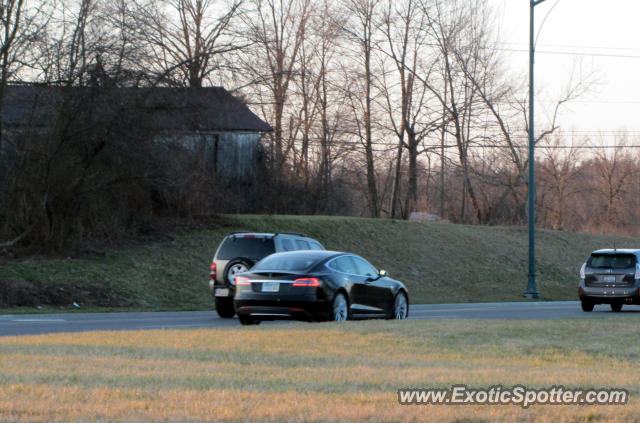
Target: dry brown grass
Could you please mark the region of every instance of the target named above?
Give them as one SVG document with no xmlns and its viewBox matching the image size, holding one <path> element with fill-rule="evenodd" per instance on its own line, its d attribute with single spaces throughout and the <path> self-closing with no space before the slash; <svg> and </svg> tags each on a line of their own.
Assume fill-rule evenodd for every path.
<svg viewBox="0 0 640 423">
<path fill-rule="evenodd" d="M 313 324 L 211 330 L 110 332 L 0 338 L 0 422 L 109 421 L 318 421 L 440 421 L 477 422 L 494 421 L 549 422 L 640 421 L 640 374 L 637 370 L 640 354 L 637 349 L 640 316 L 623 316 L 601 320 L 579 321 L 469 321 L 351 322 L 345 325 Z M 617 387 L 631 390 L 631 402 L 625 406 L 534 406 L 525 410 L 515 406 L 399 406 L 396 391 L 405 387 L 447 387 L 461 383 L 477 387 L 523 384 L 535 388 L 561 384 L 573 387 Z"/>
</svg>

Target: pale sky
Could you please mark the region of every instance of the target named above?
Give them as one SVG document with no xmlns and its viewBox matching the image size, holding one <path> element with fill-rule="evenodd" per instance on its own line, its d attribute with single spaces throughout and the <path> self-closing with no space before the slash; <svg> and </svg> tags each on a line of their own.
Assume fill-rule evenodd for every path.
<svg viewBox="0 0 640 423">
<path fill-rule="evenodd" d="M 536 122 L 542 122 L 551 104 L 550 99 L 557 97 L 562 87 L 567 85 L 572 69 L 576 69 L 576 75 L 594 73 L 596 81 L 591 87 L 591 92 L 565 109 L 560 122 L 562 130 L 579 134 L 606 133 L 625 131 L 633 138 L 640 139 L 640 8 L 640 1 L 632 0 L 547 0 L 535 7 L 536 31 L 538 35 L 535 64 L 536 86 L 536 106 L 540 113 L 536 115 Z M 510 68 L 528 76 L 529 0 L 489 0 L 496 8 L 498 20 L 501 24 L 501 35 Z M 549 14 L 539 32 L 540 25 Z"/>
</svg>

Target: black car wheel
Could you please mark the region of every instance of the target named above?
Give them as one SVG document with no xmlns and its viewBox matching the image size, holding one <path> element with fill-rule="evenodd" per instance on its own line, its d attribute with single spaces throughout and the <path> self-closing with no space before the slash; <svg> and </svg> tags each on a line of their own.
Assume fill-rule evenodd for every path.
<svg viewBox="0 0 640 423">
<path fill-rule="evenodd" d="M 593 311 L 594 307 L 594 304 L 586 300 L 582 300 L 581 302 L 581 306 L 582 310 L 586 312 L 590 312 Z"/>
<path fill-rule="evenodd" d="M 395 298 L 393 312 L 393 318 L 397 320 L 402 320 L 407 318 L 408 314 L 408 303 L 406 295 L 402 292 L 399 292 Z"/>
<path fill-rule="evenodd" d="M 333 321 L 344 321 L 348 320 L 349 314 L 349 310 L 347 301 L 343 293 L 338 293 L 334 298 L 332 305 L 332 312 L 331 316 Z"/>
<path fill-rule="evenodd" d="M 242 325 L 257 325 L 261 323 L 262 322 L 258 319 L 253 318 L 249 316 L 239 315 L 239 320 Z"/>
<path fill-rule="evenodd" d="M 232 318 L 235 314 L 235 312 L 232 298 L 227 298 L 215 297 L 216 310 L 218 314 L 221 318 Z"/>
<path fill-rule="evenodd" d="M 610 303 L 611 310 L 614 312 L 620 312 L 622 309 L 622 303 L 612 303 L 611 305 Z"/>
<path fill-rule="evenodd" d="M 246 272 L 251 268 L 251 264 L 246 261 L 242 259 L 237 259 L 230 262 L 227 266 L 225 272 L 225 279 L 229 285 L 235 285 L 235 276 L 241 273 Z"/>
</svg>

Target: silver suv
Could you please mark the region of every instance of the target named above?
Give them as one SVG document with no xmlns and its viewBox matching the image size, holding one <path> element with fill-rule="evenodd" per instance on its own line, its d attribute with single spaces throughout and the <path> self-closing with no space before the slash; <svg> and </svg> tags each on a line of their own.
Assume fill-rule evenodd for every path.
<svg viewBox="0 0 640 423">
<path fill-rule="evenodd" d="M 603 249 L 592 252 L 580 270 L 580 280 L 578 289 L 583 311 L 589 312 L 593 310 L 595 304 L 610 304 L 612 311 L 617 312 L 621 311 L 623 304 L 640 304 L 640 250 L 634 249 Z"/>
<path fill-rule="evenodd" d="M 210 279 L 209 283 L 211 294 L 215 298 L 216 309 L 220 317 L 227 318 L 233 317 L 235 313 L 233 302 L 235 291 L 235 276 L 240 273 L 246 272 L 259 260 L 273 253 L 278 252 L 302 250 L 324 250 L 323 246 L 317 241 L 302 234 L 285 232 L 272 233 L 235 232 L 226 237 L 220 244 L 210 266 Z"/>
</svg>

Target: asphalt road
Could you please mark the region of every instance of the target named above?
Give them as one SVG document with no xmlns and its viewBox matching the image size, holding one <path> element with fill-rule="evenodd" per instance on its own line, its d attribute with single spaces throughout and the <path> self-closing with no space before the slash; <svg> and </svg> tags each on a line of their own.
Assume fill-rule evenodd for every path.
<svg viewBox="0 0 640 423">
<path fill-rule="evenodd" d="M 151 312 L 44 314 L 18 315 L 0 315 L 0 336 L 39 334 L 69 332 L 137 330 L 190 328 L 208 328 L 237 327 L 241 326 L 237 319 L 220 319 L 214 311 L 199 311 L 195 312 Z M 607 305 L 596 306 L 592 313 L 581 312 L 579 302 L 516 302 L 514 303 L 476 303 L 454 304 L 414 305 L 410 308 L 410 319 L 550 319 L 577 318 L 604 318 L 619 315 L 640 313 L 640 306 L 624 306 L 621 313 L 613 313 Z M 287 322 L 263 322 L 263 325 L 274 324 L 287 324 Z"/>
</svg>

